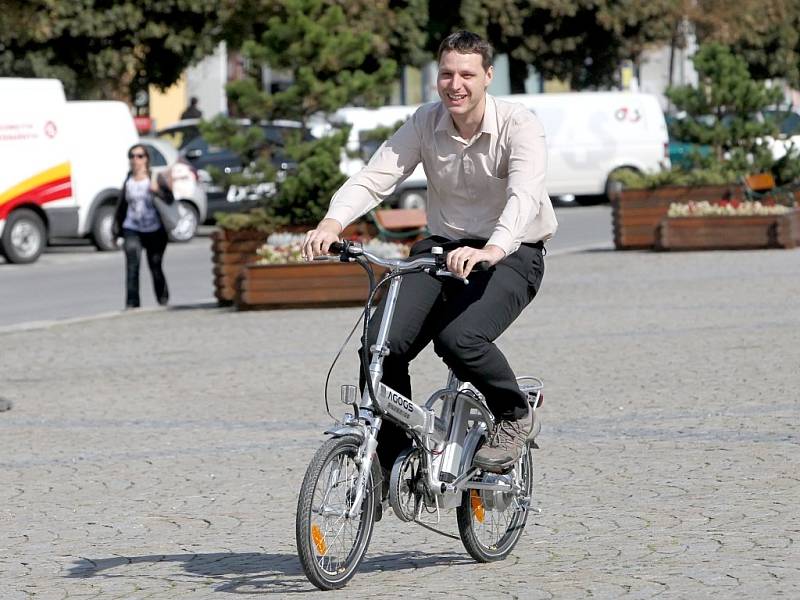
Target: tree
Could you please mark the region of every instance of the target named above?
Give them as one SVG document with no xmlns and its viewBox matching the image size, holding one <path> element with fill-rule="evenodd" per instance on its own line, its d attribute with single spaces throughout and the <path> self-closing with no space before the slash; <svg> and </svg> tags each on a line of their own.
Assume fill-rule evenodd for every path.
<svg viewBox="0 0 800 600">
<path fill-rule="evenodd" d="M 735 3 L 724 0 L 698 0 L 687 8 L 687 13 L 695 26 L 699 42 L 717 42 L 729 46 L 737 56 L 741 56 L 746 62 L 753 77 L 757 79 L 779 78 L 784 79 L 795 88 L 800 87 L 800 0 L 740 0 Z"/>
<path fill-rule="evenodd" d="M 261 31 L 260 37 L 244 40 L 241 51 L 252 66 L 250 77 L 227 85 L 229 99 L 237 114 L 255 120 L 290 119 L 308 123 L 312 116 L 330 113 L 343 106 L 355 103 L 375 105 L 386 100 L 397 73 L 396 62 L 388 57 L 392 50 L 382 32 L 393 19 L 388 1 L 370 2 L 347 2 L 336 0 L 285 0 L 265 5 L 258 24 L 252 29 Z M 264 209 L 275 218 L 297 224 L 313 224 L 323 216 L 333 192 L 345 181 L 339 165 L 347 131 L 312 141 L 301 141 L 299 136 L 288 143 L 284 151 L 298 166 L 280 185 L 276 194 L 264 198 Z M 250 166 L 236 181 L 241 185 L 257 183 L 270 177 L 269 157 L 263 156 L 263 141 L 255 139 L 242 151 Z M 262 65 L 288 72 L 293 82 L 287 89 L 274 93 L 264 90 L 259 74 Z M 223 129 L 230 126 L 221 120 L 206 131 L 210 139 L 230 146 L 230 128 L 227 137 Z"/>
<path fill-rule="evenodd" d="M 220 3 L 213 0 L 96 0 L 92 2 L 67 2 L 60 0 L 14 0 L 4 3 L 4 14 L 0 26 L 0 76 L 55 77 L 61 80 L 69 97 L 84 99 L 107 98 L 129 99 L 133 92 L 152 84 L 165 88 L 174 83 L 188 65 L 213 51 L 221 31 L 220 23 L 231 9 L 231 1 Z"/>
<path fill-rule="evenodd" d="M 730 169 L 744 173 L 754 168 L 758 170 L 769 169 L 772 165 L 772 156 L 764 138 L 776 134 L 775 123 L 762 121 L 758 117 L 761 110 L 778 101 L 782 96 L 782 90 L 769 87 L 752 79 L 744 59 L 733 54 L 727 47 L 717 43 L 710 43 L 702 46 L 692 59 L 699 76 L 698 87 L 684 86 L 667 89 L 667 95 L 679 110 L 687 112 L 687 116 L 673 125 L 675 135 L 678 139 L 713 146 L 714 158 L 720 162 L 726 161 Z"/>
<path fill-rule="evenodd" d="M 499 52 L 509 55 L 512 93 L 522 93 L 530 64 L 544 77 L 569 80 L 575 89 L 613 85 L 619 64 L 627 58 L 637 63 L 639 55 L 648 45 L 668 41 L 672 34 L 672 27 L 681 8 L 679 0 L 653 0 L 649 2 L 601 0 L 460 0 L 454 4 L 430 3 L 431 21 L 429 47 L 433 51 L 439 40 L 453 30 L 463 27 L 484 35 Z"/>
</svg>

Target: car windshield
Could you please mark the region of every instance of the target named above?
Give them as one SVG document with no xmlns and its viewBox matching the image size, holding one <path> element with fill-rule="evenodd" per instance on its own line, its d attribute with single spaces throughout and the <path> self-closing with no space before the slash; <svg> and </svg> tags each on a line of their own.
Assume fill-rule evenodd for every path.
<svg viewBox="0 0 800 600">
<path fill-rule="evenodd" d="M 167 165 L 167 161 L 165 157 L 153 144 L 142 143 L 147 149 L 150 159 L 150 167 L 159 167 Z"/>
<path fill-rule="evenodd" d="M 309 130 L 305 128 L 284 126 L 280 125 L 267 124 L 262 126 L 265 138 L 270 144 L 280 146 L 285 146 L 290 137 L 297 132 L 302 132 L 302 141 L 309 141 L 314 139 Z"/>
<path fill-rule="evenodd" d="M 792 111 L 773 110 L 771 111 L 764 111 L 765 117 L 772 119 L 776 124 L 781 134 L 788 136 L 800 134 L 800 114 Z"/>
<path fill-rule="evenodd" d="M 191 141 L 200 136 L 200 132 L 198 127 L 194 125 L 188 125 L 179 127 L 165 129 L 157 133 L 157 137 L 168 142 L 178 150 L 184 149 Z"/>
<path fill-rule="evenodd" d="M 157 133 L 157 137 L 168 142 L 178 150 L 188 150 L 199 145 L 204 149 L 208 146 L 203 142 L 199 128 L 195 124 L 165 129 Z M 315 139 L 307 128 L 270 124 L 266 124 L 261 126 L 266 140 L 270 145 L 283 147 L 295 132 L 302 132 L 302 138 L 305 142 Z"/>
</svg>

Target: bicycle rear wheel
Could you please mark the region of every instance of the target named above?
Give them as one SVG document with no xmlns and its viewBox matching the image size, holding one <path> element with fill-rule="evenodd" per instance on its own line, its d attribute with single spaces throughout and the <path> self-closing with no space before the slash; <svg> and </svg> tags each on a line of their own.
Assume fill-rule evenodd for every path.
<svg viewBox="0 0 800 600">
<path fill-rule="evenodd" d="M 533 463 L 530 449 L 526 449 L 512 471 L 513 476 L 521 487 L 521 494 L 516 496 L 510 492 L 470 489 L 464 493 L 461 505 L 456 509 L 458 528 L 462 542 L 470 555 L 479 562 L 490 562 L 504 559 L 514 548 L 523 532 L 526 522 L 531 499 L 533 479 Z M 479 481 L 493 482 L 507 476 L 484 473 Z"/>
<path fill-rule="evenodd" d="M 346 516 L 355 499 L 359 468 L 355 461 L 361 441 L 352 435 L 328 440 L 318 450 L 307 469 L 299 494 L 296 521 L 296 539 L 299 557 L 306 575 L 315 586 L 324 590 L 341 588 L 352 578 L 365 554 L 372 534 L 376 508 L 376 499 L 373 490 L 375 478 L 374 471 L 370 475 L 359 515 L 351 519 Z"/>
</svg>

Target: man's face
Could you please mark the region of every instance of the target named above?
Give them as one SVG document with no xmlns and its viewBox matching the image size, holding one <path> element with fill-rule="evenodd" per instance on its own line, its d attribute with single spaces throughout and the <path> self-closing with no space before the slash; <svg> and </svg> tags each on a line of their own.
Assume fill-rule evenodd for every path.
<svg viewBox="0 0 800 600">
<path fill-rule="evenodd" d="M 491 65 L 488 70 L 484 70 L 481 55 L 476 53 L 463 54 L 456 51 L 447 51 L 442 54 L 439 64 L 437 83 L 437 90 L 444 105 L 453 117 L 463 117 L 477 110 L 482 110 L 483 102 L 486 90 L 492 80 L 493 70 Z"/>
</svg>

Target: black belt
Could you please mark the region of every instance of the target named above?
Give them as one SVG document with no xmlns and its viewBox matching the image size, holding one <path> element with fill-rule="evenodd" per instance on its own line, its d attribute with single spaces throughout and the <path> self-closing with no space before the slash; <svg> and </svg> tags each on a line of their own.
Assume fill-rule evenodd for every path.
<svg viewBox="0 0 800 600">
<path fill-rule="evenodd" d="M 483 239 L 468 239 L 450 240 L 441 236 L 434 235 L 415 243 L 414 246 L 420 245 L 421 247 L 418 251 L 414 252 L 414 255 L 428 252 L 433 245 L 442 245 L 446 252 L 461 246 L 468 246 L 476 248 L 483 248 L 487 241 Z M 545 250 L 544 241 L 541 240 L 533 243 L 521 243 L 521 245 L 529 248 L 541 250 Z"/>
<path fill-rule="evenodd" d="M 533 243 L 522 243 L 521 245 L 531 248 L 542 250 L 544 249 L 544 242 L 545 241 L 541 240 L 540 241 Z"/>
</svg>

